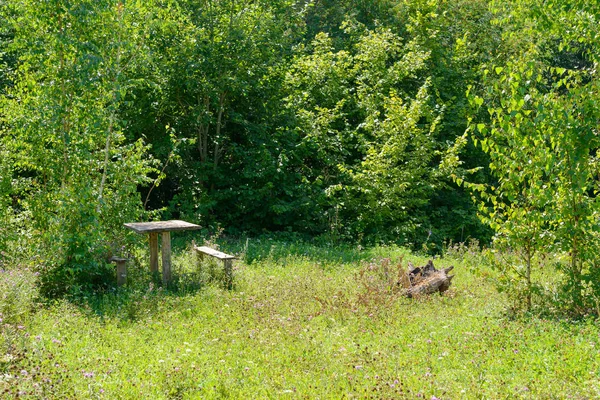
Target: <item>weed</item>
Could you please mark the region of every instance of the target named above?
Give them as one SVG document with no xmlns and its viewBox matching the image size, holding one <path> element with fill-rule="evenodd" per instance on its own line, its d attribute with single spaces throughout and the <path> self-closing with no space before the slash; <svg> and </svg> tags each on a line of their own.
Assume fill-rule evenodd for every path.
<svg viewBox="0 0 600 400">
<path fill-rule="evenodd" d="M 356 273 L 355 277 L 359 291 L 357 297 L 357 303 L 362 306 L 370 310 L 376 309 L 380 307 L 385 307 L 405 294 L 405 290 L 410 287 L 407 270 L 402 264 L 402 258 L 393 264 L 390 258 L 384 258 L 379 260 L 374 260 L 365 265 Z"/>
<path fill-rule="evenodd" d="M 22 321 L 32 310 L 38 297 L 37 280 L 37 274 L 26 268 L 20 269 L 0 269 L 0 322 L 15 324 Z"/>
</svg>

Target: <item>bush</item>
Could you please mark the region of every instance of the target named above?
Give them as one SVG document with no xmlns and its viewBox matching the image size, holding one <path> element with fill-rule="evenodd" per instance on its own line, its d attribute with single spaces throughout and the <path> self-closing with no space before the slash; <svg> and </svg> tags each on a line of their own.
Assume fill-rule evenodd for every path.
<svg viewBox="0 0 600 400">
<path fill-rule="evenodd" d="M 79 298 L 86 295 L 107 290 L 112 282 L 114 282 L 114 269 L 110 264 L 91 258 L 86 260 L 84 259 L 79 262 L 68 262 L 54 266 L 45 266 L 40 268 L 40 277 L 39 284 L 40 294 L 45 298 L 49 299 L 66 297 L 75 298 Z"/>
<path fill-rule="evenodd" d="M 563 283 L 558 294 L 558 303 L 556 307 L 562 311 L 562 313 L 572 317 L 584 317 L 591 316 L 600 317 L 600 268 L 596 265 L 584 271 L 579 281 L 568 279 Z"/>
</svg>

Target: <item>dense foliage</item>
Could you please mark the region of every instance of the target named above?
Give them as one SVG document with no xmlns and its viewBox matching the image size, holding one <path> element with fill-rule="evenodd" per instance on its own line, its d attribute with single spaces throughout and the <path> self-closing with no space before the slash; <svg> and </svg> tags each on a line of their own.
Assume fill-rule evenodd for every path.
<svg viewBox="0 0 600 400">
<path fill-rule="evenodd" d="M 120 2 L 47 2 L 38 7 L 35 2 L 11 2 L 4 5 L 3 58 L 12 65 L 2 69 L 4 146 L 13 158 L 15 187 L 11 188 L 20 207 L 37 212 L 32 221 L 45 223 L 61 200 L 53 195 L 58 190 L 65 199 L 81 191 L 81 203 L 106 219 L 119 208 L 107 198 L 119 181 L 137 185 L 147 209 L 163 209 L 164 216 L 179 217 L 209 225 L 222 225 L 231 233 L 291 230 L 312 235 L 329 234 L 336 238 L 363 238 L 421 244 L 432 235 L 431 242 L 484 235 L 468 199 L 439 169 L 444 154 L 466 127 L 464 91 L 476 76 L 475 67 L 492 55 L 497 34 L 485 1 L 469 2 L 294 2 L 281 0 L 274 2 L 174 1 L 138 3 Z M 124 208 L 139 207 L 139 200 L 128 191 L 115 197 Z M 121 149 L 129 146 L 137 156 L 124 169 Z M 154 174 L 145 169 L 152 157 L 163 163 Z M 63 210 L 72 217 L 89 211 L 71 212 L 72 204 Z M 146 181 L 158 177 L 157 186 Z M 102 198 L 107 207 L 96 207 Z M 467 155 L 474 162 L 479 156 Z"/>
<path fill-rule="evenodd" d="M 530 271 L 549 253 L 570 255 L 569 263 L 556 258 L 570 277 L 571 294 L 600 290 L 596 277 L 598 217 L 597 191 L 598 7 L 585 1 L 480 0 L 292 1 L 201 0 L 101 1 L 0 1 L 0 252 L 11 248 L 28 254 L 42 270 L 45 290 L 52 295 L 102 285 L 106 257 L 125 243 L 121 223 L 155 216 L 185 219 L 233 235 L 286 231 L 333 241 L 394 242 L 439 253 L 442 242 L 477 238 L 487 242 L 495 232 L 495 243 L 522 256 L 522 261 L 506 279 L 524 290 L 528 305 L 536 285 Z M 480 210 L 471 200 L 473 190 Z"/>
<path fill-rule="evenodd" d="M 565 8 L 564 2 L 550 1 L 543 4 L 529 1 L 514 2 L 500 23 L 509 26 L 504 35 L 508 44 L 521 51 L 510 54 L 504 62 L 483 71 L 483 97 L 473 96 L 474 106 L 487 108 L 490 123 L 478 122 L 474 139 L 490 157 L 490 169 L 495 181 L 487 185 L 472 185 L 482 196 L 481 209 L 484 219 L 496 232 L 497 249 L 513 249 L 523 261 L 501 266 L 506 272 L 504 285 L 513 290 L 520 285 L 529 309 L 532 305 L 532 294 L 541 291 L 540 284 L 532 279 L 532 269 L 539 267 L 546 269 L 552 264 L 543 259 L 549 254 L 560 259 L 563 254 L 568 259 L 557 263 L 568 277 L 566 288 L 571 308 L 582 314 L 584 310 L 594 306 L 600 292 L 598 240 L 600 205 L 597 201 L 600 145 L 598 130 L 600 95 L 596 68 L 600 57 L 598 37 L 600 9 L 574 3 L 572 9 Z"/>
</svg>

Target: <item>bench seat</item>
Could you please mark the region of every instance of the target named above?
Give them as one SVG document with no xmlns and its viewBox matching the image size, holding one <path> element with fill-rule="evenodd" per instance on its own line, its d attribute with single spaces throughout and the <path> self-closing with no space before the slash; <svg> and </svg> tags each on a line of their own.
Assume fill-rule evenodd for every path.
<svg viewBox="0 0 600 400">
<path fill-rule="evenodd" d="M 225 277 L 225 286 L 230 290 L 233 286 L 232 260 L 236 259 L 237 257 L 222 252 L 211 248 L 206 246 L 196 246 L 194 243 L 193 250 L 198 254 L 199 258 L 203 258 L 205 254 L 223 261 L 224 265 Z"/>
</svg>

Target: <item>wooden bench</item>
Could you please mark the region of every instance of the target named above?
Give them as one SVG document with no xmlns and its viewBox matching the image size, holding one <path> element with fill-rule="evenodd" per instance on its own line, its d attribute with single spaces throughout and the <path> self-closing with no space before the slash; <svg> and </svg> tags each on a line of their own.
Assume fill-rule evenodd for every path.
<svg viewBox="0 0 600 400">
<path fill-rule="evenodd" d="M 110 261 L 115 263 L 116 265 L 117 282 L 117 286 L 121 286 L 125 284 L 126 284 L 127 278 L 127 272 L 126 263 L 127 259 L 115 256 L 114 256 L 110 258 Z"/>
<path fill-rule="evenodd" d="M 232 259 L 233 261 L 236 257 L 213 249 L 209 247 L 203 246 L 196 246 L 194 243 L 193 248 L 196 253 L 197 253 L 199 260 L 203 259 L 205 255 L 211 256 L 223 261 L 224 262 L 225 280 L 225 285 L 227 289 L 231 289 L 233 285 Z"/>
</svg>

